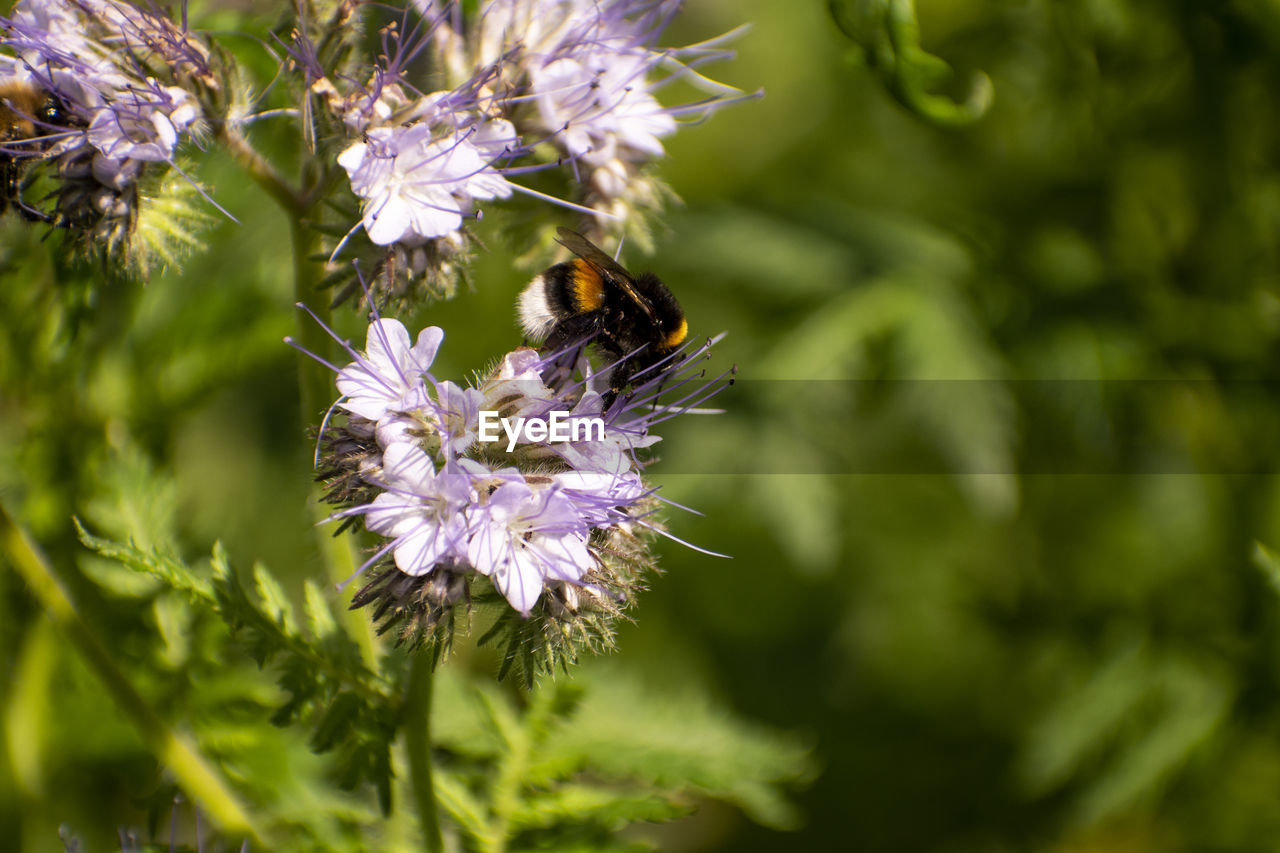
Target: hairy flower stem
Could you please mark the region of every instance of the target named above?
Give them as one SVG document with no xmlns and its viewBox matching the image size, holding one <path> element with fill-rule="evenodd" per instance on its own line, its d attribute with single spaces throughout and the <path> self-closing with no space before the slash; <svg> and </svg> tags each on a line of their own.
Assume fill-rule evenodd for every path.
<svg viewBox="0 0 1280 853">
<path fill-rule="evenodd" d="M 238 130 L 224 123 L 221 127 L 219 135 L 231 154 L 257 184 L 275 200 L 294 219 L 304 211 L 305 203 L 302 192 L 293 186 L 264 158 L 258 152 Z"/>
<path fill-rule="evenodd" d="M 134 725 L 152 753 L 168 768 L 181 788 L 231 836 L 249 836 L 257 849 L 274 849 L 254 824 L 238 796 L 188 738 L 171 729 L 136 690 L 116 665 L 112 657 L 79 613 L 45 555 L 0 503 L 0 550 L 26 582 L 58 629 L 66 634 L 101 680 L 117 706 Z"/>
<path fill-rule="evenodd" d="M 432 655 L 420 652 L 412 655 L 401 724 L 403 729 L 414 798 L 423 835 L 424 849 L 430 853 L 439 853 L 444 850 L 433 783 L 430 751 L 431 747 L 430 724 L 432 681 L 433 676 Z"/>
<path fill-rule="evenodd" d="M 320 234 L 306 225 L 307 210 L 289 210 L 295 285 L 295 301 L 308 307 L 325 326 L 330 326 L 331 310 L 329 302 L 318 291 L 317 286 L 323 276 L 323 265 L 314 258 L 321 253 Z M 319 423 L 331 400 L 331 374 L 325 366 L 299 353 L 299 381 L 303 423 L 308 427 Z M 336 584 L 343 584 L 356 573 L 358 566 L 351 537 L 333 536 L 327 528 L 316 527 L 320 549 L 331 580 Z M 349 633 L 359 645 L 365 663 L 373 672 L 378 670 L 373 624 L 360 612 L 348 609 L 343 614 Z M 333 343 L 324 329 L 301 307 L 296 309 L 296 337 L 302 347 L 316 354 L 327 355 Z M 313 488 L 313 505 L 317 523 L 328 517 L 322 498 L 322 491 L 318 485 Z"/>
<path fill-rule="evenodd" d="M 326 326 L 331 325 L 330 303 L 317 290 L 323 275 L 323 265 L 315 259 L 321 252 L 321 236 L 306 223 L 318 213 L 312 192 L 294 186 L 265 159 L 235 127 L 224 124 L 218 133 L 235 159 L 256 183 L 279 205 L 289 219 L 293 261 L 295 302 L 306 306 Z M 331 400 L 331 378 L 327 369 L 310 358 L 299 356 L 299 383 L 303 428 L 318 424 Z M 355 574 L 358 564 L 349 538 L 332 536 L 318 528 L 319 547 L 330 578 L 336 584 L 342 584 Z M 322 356 L 330 355 L 333 343 L 324 329 L 300 306 L 296 311 L 296 339 L 305 349 Z M 359 646 L 366 665 L 376 671 L 377 655 L 372 625 L 359 613 L 347 610 L 344 616 L 349 632 Z M 324 521 L 327 517 L 318 487 L 313 492 L 316 522 Z M 315 164 L 304 164 L 304 171 Z M 308 173 L 303 179 L 316 177 Z"/>
</svg>

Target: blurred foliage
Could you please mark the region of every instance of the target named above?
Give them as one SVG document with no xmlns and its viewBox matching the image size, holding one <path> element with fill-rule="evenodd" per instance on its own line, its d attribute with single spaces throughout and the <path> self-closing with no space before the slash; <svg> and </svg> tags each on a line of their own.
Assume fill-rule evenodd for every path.
<svg viewBox="0 0 1280 853">
<path fill-rule="evenodd" d="M 742 708 L 817 732 L 825 774 L 803 800 L 810 818 L 799 839 L 758 836 L 734 849 L 1273 849 L 1278 842 L 1277 601 L 1251 562 L 1257 543 L 1275 549 L 1280 526 L 1277 442 L 1280 268 L 1277 248 L 1280 124 L 1266 102 L 1280 78 L 1280 18 L 1269 4 L 917 2 L 921 49 L 954 67 L 956 87 L 927 88 L 962 105 L 978 72 L 990 77 L 996 95 L 980 121 L 952 130 L 903 99 L 903 92 L 849 35 L 887 43 L 874 21 L 840 13 L 910 9 L 910 4 L 840 3 L 832 9 L 752 6 L 759 36 L 744 43 L 734 72 L 765 84 L 767 99 L 672 144 L 668 174 L 685 201 L 656 260 L 703 333 L 730 330 L 721 353 L 740 364 L 740 383 L 720 401 L 728 415 L 671 427 L 662 445 L 668 495 L 708 514 L 674 529 L 738 559 L 708 566 L 675 552 L 623 648 L 654 647 L 652 621 L 663 617 Z M 711 173 L 701 151 L 722 152 Z"/>
<path fill-rule="evenodd" d="M 957 103 L 944 96 L 930 94 L 928 89 L 951 78 L 952 69 L 945 61 L 924 51 L 919 44 L 919 26 L 912 0 L 829 0 L 829 8 L 834 21 L 843 33 L 861 46 L 863 58 L 869 68 L 878 72 L 885 86 L 903 105 L 925 119 L 942 126 L 965 126 L 982 117 L 990 106 L 993 94 L 991 79 L 981 72 L 975 73 L 970 92 L 963 102 Z"/>
<path fill-rule="evenodd" d="M 662 273 L 702 336 L 729 330 L 715 363 L 738 363 L 742 381 L 718 400 L 727 414 L 668 425 L 655 472 L 667 497 L 706 516 L 670 512 L 672 533 L 734 557 L 720 562 L 672 544 L 616 655 L 526 702 L 447 672 L 439 685 L 441 786 L 450 814 L 478 838 L 493 827 L 472 801 L 506 791 L 494 743 L 518 744 L 542 777 L 499 811 L 533 845 L 549 821 L 573 822 L 587 844 L 615 822 L 671 816 L 706 796 L 724 801 L 641 838 L 671 850 L 1275 849 L 1280 835 L 1280 611 L 1275 553 L 1280 549 L 1280 241 L 1280 7 L 1264 2 L 916 2 L 917 41 L 897 57 L 943 57 L 955 77 L 917 76 L 910 92 L 963 107 L 980 72 L 996 95 L 972 124 L 930 120 L 866 51 L 890 37 L 875 24 L 834 18 L 827 4 L 689 3 L 672 44 L 754 21 L 725 80 L 768 95 L 671 139 L 663 172 L 683 201 L 660 225 L 654 256 L 627 261 Z M 182 274 L 99 287 L 29 225 L 7 217 L 0 246 L 0 493 L 61 565 L 78 565 L 72 590 L 167 716 L 195 729 L 206 747 L 242 762 L 235 778 L 341 838 L 380 815 L 376 793 L 343 794 L 301 734 L 263 736 L 262 723 L 288 696 L 243 657 L 189 663 L 213 623 L 186 627 L 191 606 L 77 544 L 72 514 L 99 536 L 165 557 L 223 543 L 232 564 L 270 564 L 296 602 L 319 562 L 304 508 L 310 450 L 298 424 L 294 354 L 278 342 L 292 324 L 284 222 L 215 154 L 198 169 L 203 184 L 245 224 L 218 223 Z M 4 745 L 0 752 L 0 829 L 19 849 L 60 850 L 53 828 L 67 820 L 97 848 L 168 791 L 139 742 L 11 573 L 3 573 Z M 467 290 L 419 315 L 449 330 L 440 375 L 476 370 L 519 340 L 511 309 L 524 275 L 511 260 L 527 252 L 500 211 L 475 228 L 483 248 Z M 809 737 L 822 775 L 798 797 L 799 816 L 740 775 L 732 757 L 769 785 L 795 778 L 799 745 L 705 711 L 708 696 L 746 718 Z M 578 772 L 621 783 L 606 809 L 571 781 Z M 450 668 L 492 673 L 494 660 L 463 648 Z M 678 785 L 647 761 L 689 755 Z M 383 827 L 390 847 L 410 833 L 395 821 Z M 839 8 L 910 9 L 910 4 L 848 3 Z M 762 751 L 725 746 L 735 731 Z M 645 751 L 604 750 L 624 737 Z M 252 28 L 228 9 L 226 28 Z"/>
<path fill-rule="evenodd" d="M 521 710 L 494 685 L 467 684 L 447 668 L 442 670 L 437 700 L 435 744 L 451 753 L 437 776 L 441 805 L 480 849 L 496 849 L 504 835 L 513 835 L 515 849 L 645 849 L 639 838 L 618 848 L 617 828 L 639 821 L 658 822 L 691 812 L 699 796 L 732 802 L 759 823 L 781 829 L 793 828 L 800 821 L 796 812 L 776 795 L 774 784 L 799 782 L 810 773 L 806 746 L 739 722 L 687 687 L 666 692 L 660 705 L 648 700 L 646 686 L 618 673 L 611 663 L 595 665 L 572 683 L 544 683 Z M 493 803 L 490 809 L 482 808 L 485 797 Z"/>
<path fill-rule="evenodd" d="M 419 837 L 409 810 L 394 807 L 410 795 L 401 770 L 408 761 L 397 741 L 399 731 L 419 724 L 403 681 L 408 653 L 395 649 L 370 669 L 334 616 L 332 596 L 310 577 L 304 580 L 301 614 L 274 573 L 258 562 L 245 583 L 219 544 L 206 565 L 187 563 L 169 538 L 173 485 L 136 450 L 112 456 L 98 477 L 118 494 L 85 505 L 95 523 L 113 531 L 144 520 L 153 543 L 113 541 L 74 524 L 85 549 L 81 570 L 119 604 L 98 616 L 119 622 L 106 644 L 149 704 L 166 719 L 179 720 L 251 804 L 263 843 L 310 850 L 415 849 Z M 431 747 L 438 799 L 457 849 L 491 851 L 509 849 L 647 850 L 653 847 L 644 837 L 618 840 L 628 824 L 672 821 L 707 799 L 731 803 L 762 825 L 787 828 L 800 819 L 782 792 L 813 777 L 809 746 L 790 736 L 741 722 L 692 685 L 653 695 L 605 668 L 572 682 L 546 681 L 530 692 L 502 688 L 489 673 L 452 665 L 442 668 Z M 97 711 L 111 698 L 38 619 L 18 652 L 7 703 L 6 734 L 14 780 L 27 796 L 43 801 L 55 779 L 84 772 L 98 749 L 114 768 L 91 771 L 104 789 L 146 805 L 152 823 L 173 797 L 162 769 L 147 762 L 137 733 L 121 720 L 100 724 Z M 131 815 L 125 805 L 78 804 L 71 798 L 43 803 L 87 839 Z M 32 850 L 52 845 L 58 837 L 49 826 L 45 837 L 32 839 Z"/>
</svg>

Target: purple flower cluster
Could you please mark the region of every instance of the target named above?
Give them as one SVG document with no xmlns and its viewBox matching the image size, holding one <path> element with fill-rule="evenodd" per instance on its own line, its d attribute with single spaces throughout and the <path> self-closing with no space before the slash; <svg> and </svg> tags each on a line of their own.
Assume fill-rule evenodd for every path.
<svg viewBox="0 0 1280 853">
<path fill-rule="evenodd" d="M 149 5 L 144 8 L 122 0 L 19 0 L 8 16 L 0 18 L 0 92 L 5 93 L 5 106 L 30 124 L 32 138 L 6 141 L 2 154 L 20 167 L 52 177 L 53 190 L 35 205 L 20 197 L 15 205 L 28 219 L 45 221 L 67 229 L 69 247 L 145 277 L 154 266 L 166 266 L 200 243 L 195 234 L 208 217 L 195 202 L 195 194 L 208 196 L 175 160 L 179 143 L 203 130 L 222 86 L 204 44 Z"/>
<path fill-rule="evenodd" d="M 665 153 L 662 140 L 675 132 L 680 118 L 700 119 L 743 95 L 736 89 L 708 80 L 695 72 L 696 65 L 732 55 L 716 47 L 734 34 L 704 44 L 678 48 L 655 47 L 663 31 L 680 6 L 674 0 L 493 0 L 482 5 L 476 21 L 459 32 L 447 26 L 436 27 L 448 67 L 473 75 L 494 67 L 503 83 L 499 106 L 528 137 L 547 141 L 572 168 L 581 188 L 579 195 L 598 215 L 625 219 L 645 184 L 639 171 L 647 163 Z M 679 78 L 709 92 L 706 100 L 664 107 L 654 93 Z"/>
<path fill-rule="evenodd" d="M 121 0 L 19 0 L 8 17 L 0 18 L 4 33 L 0 41 L 14 54 L 4 56 L 0 81 L 26 82 L 55 96 L 69 113 L 70 128 L 44 128 L 57 143 L 53 153 L 69 152 L 86 143 L 93 149 L 90 170 L 99 183 L 120 192 L 133 183 L 146 162 L 171 161 L 179 141 L 195 129 L 203 114 L 194 90 L 198 85 L 212 86 L 206 48 L 166 18 Z"/>
<path fill-rule="evenodd" d="M 542 468 L 554 456 L 583 458 L 573 447 L 523 442 L 506 465 L 495 462 L 478 440 L 480 411 L 491 410 L 510 417 L 529 416 L 571 404 L 543 383 L 539 371 L 540 359 L 532 349 L 520 349 L 504 357 L 494 375 L 477 387 L 461 387 L 449 381 L 436 381 L 428 371 L 444 333 L 434 326 L 423 331 L 413 347 L 402 323 L 382 318 L 369 325 L 365 351 L 338 373 L 337 386 L 344 396 L 337 406 L 370 428 L 383 454 L 381 464 L 363 474 L 382 491 L 371 503 L 345 511 L 362 515 L 368 528 L 391 539 L 395 566 L 406 575 L 421 576 L 442 564 L 465 564 L 488 578 L 517 611 L 527 615 L 548 581 L 579 583 L 592 565 L 588 545 L 592 529 L 632 520 L 626 510 L 647 493 L 631 465 L 615 465 L 613 471 L 571 469 L 527 476 L 518 465 L 533 454 Z M 606 441 L 620 458 L 632 444 L 646 444 L 616 431 Z M 573 414 L 584 414 L 580 400 Z"/>
<path fill-rule="evenodd" d="M 400 321 L 382 318 L 370 323 L 363 352 L 347 347 L 353 361 L 335 371 L 345 423 L 329 424 L 322 439 L 330 450 L 323 467 L 332 500 L 344 506 L 332 516 L 348 522 L 355 519 L 388 541 L 363 568 L 384 567 L 357 603 L 376 602 L 396 620 L 417 610 L 432 611 L 425 628 L 433 629 L 475 576 L 483 576 L 521 617 L 571 617 L 589 603 L 616 614 L 620 598 L 636 587 L 639 577 L 628 568 L 653 562 L 639 545 L 638 533 L 662 530 L 650 516 L 657 501 L 643 481 L 637 452 L 659 441 L 650 428 L 662 420 L 690 410 L 724 386 L 724 381 L 691 384 L 697 363 L 712 343 L 669 360 L 628 394 L 606 405 L 607 375 L 593 374 L 586 358 L 580 358 L 570 379 L 562 369 L 565 354 L 547 359 L 528 347 L 509 352 L 488 374 L 465 386 L 433 377 L 430 370 L 444 333 L 429 326 L 414 341 Z M 537 438 L 523 432 L 495 443 L 483 439 L 482 412 L 509 420 L 599 420 L 604 432 L 566 430 L 566 436 Z M 658 403 L 659 393 L 674 398 L 667 406 Z M 626 567 L 614 557 L 629 554 Z"/>
<path fill-rule="evenodd" d="M 384 30 L 384 52 L 366 84 L 350 95 L 341 93 L 302 35 L 290 52 L 310 70 L 311 88 L 357 139 L 338 156 L 361 203 L 361 225 L 373 244 L 415 246 L 429 240 L 452 240 L 478 202 L 509 197 L 513 191 L 539 195 L 513 179 L 525 172 L 563 162 L 571 179 L 564 200 L 550 199 L 609 220 L 624 220 L 634 207 L 660 196 L 639 173 L 643 165 L 664 154 L 662 139 L 674 133 L 681 117 L 700 118 L 742 95 L 736 90 L 708 80 L 693 70 L 698 64 L 730 55 L 712 43 L 676 49 L 654 47 L 678 5 L 666 0 L 489 0 L 465 17 L 459 4 L 413 0 L 423 20 Z M 417 93 L 405 80 L 408 62 L 426 54 L 455 88 L 430 94 Z M 658 102 L 656 90 L 678 78 L 710 92 L 706 100 L 669 107 Z"/>
</svg>

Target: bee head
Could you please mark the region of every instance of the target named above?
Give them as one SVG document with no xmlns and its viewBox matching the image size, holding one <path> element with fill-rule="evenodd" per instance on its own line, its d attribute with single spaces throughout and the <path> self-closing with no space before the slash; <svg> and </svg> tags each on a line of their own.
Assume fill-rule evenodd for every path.
<svg viewBox="0 0 1280 853">
<path fill-rule="evenodd" d="M 41 122 L 47 125 L 67 125 L 68 117 L 67 110 L 61 101 L 53 94 L 47 93 L 41 101 L 35 117 Z"/>
<path fill-rule="evenodd" d="M 650 273 L 645 273 L 635 279 L 636 290 L 640 292 L 652 308 L 652 314 L 658 334 L 654 343 L 658 352 L 669 352 L 684 342 L 688 331 L 687 322 L 682 309 L 674 296 L 658 277 Z"/>
</svg>

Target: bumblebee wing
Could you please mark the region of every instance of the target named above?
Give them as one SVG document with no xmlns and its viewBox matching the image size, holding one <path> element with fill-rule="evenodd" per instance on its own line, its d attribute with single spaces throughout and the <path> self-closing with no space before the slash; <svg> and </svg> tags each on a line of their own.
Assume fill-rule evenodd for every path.
<svg viewBox="0 0 1280 853">
<path fill-rule="evenodd" d="M 635 289 L 633 276 L 605 252 L 578 233 L 563 227 L 557 227 L 557 241 L 594 268 L 603 276 L 609 279 L 625 292 L 632 302 L 638 305 L 651 320 L 656 320 L 653 309 L 649 302 Z"/>
<path fill-rule="evenodd" d="M 575 254 L 595 267 L 600 271 L 627 282 L 633 281 L 631 274 L 602 250 L 578 233 L 562 227 L 557 227 L 557 241 Z"/>
</svg>

